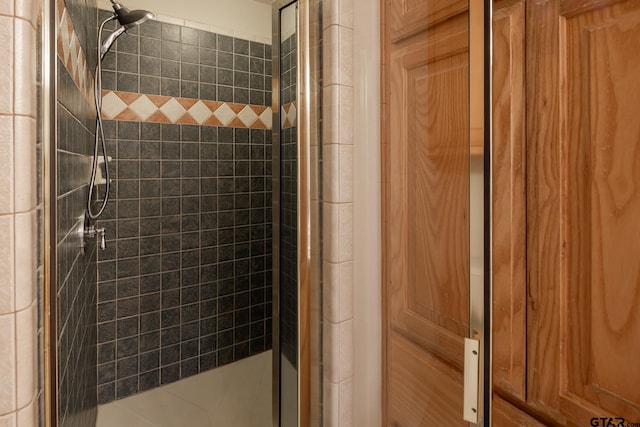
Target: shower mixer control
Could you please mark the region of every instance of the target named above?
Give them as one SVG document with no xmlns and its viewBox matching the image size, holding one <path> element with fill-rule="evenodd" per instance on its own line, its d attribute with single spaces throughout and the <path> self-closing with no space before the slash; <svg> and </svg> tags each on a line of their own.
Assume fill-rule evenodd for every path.
<svg viewBox="0 0 640 427">
<path fill-rule="evenodd" d="M 105 228 L 96 228 L 94 224 L 85 229 L 85 237 L 92 239 L 99 239 L 99 245 L 101 250 L 106 250 L 106 239 L 105 234 L 106 236 Z"/>
</svg>

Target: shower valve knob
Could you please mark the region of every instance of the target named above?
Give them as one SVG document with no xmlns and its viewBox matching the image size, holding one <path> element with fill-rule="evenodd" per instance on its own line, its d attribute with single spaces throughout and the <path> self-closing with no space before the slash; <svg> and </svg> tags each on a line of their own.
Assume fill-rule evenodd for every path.
<svg viewBox="0 0 640 427">
<path fill-rule="evenodd" d="M 106 249 L 106 243 L 105 230 L 104 228 L 100 228 L 96 230 L 100 243 L 99 242 L 101 251 Z"/>
<path fill-rule="evenodd" d="M 93 225 L 84 228 L 84 238 L 97 239 L 99 240 L 99 245 L 101 250 L 106 250 L 106 233 L 105 228 L 97 228 Z M 82 246 L 84 247 L 84 241 Z"/>
</svg>

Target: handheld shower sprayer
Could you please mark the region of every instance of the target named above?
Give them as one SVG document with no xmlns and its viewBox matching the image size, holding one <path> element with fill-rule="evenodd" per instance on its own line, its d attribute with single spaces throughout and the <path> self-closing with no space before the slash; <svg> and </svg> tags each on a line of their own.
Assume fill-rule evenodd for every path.
<svg viewBox="0 0 640 427">
<path fill-rule="evenodd" d="M 100 49 L 100 54 L 102 58 L 109 50 L 116 39 L 125 32 L 151 19 L 155 18 L 154 14 L 145 10 L 134 10 L 132 11 L 122 5 L 116 0 L 111 0 L 114 11 L 114 16 L 109 20 L 117 19 L 120 25 L 118 29 L 108 37 L 106 41 L 102 45 Z"/>
<path fill-rule="evenodd" d="M 92 170 L 89 186 L 87 202 L 87 215 L 89 219 L 94 220 L 98 219 L 105 209 L 109 198 L 110 187 L 109 158 L 106 153 L 106 148 L 103 125 L 101 116 L 102 104 L 102 61 L 104 57 L 108 52 L 117 38 L 129 30 L 155 17 L 153 13 L 143 10 L 130 10 L 119 3 L 118 0 L 111 0 L 114 14 L 101 23 L 98 30 L 97 49 L 98 56 L 95 75 L 94 97 L 96 112 L 95 143 Z M 106 180 L 105 193 L 97 213 L 93 213 L 92 206 L 93 193 L 96 186 L 96 180 L 98 164 L 99 148 L 101 145 L 104 159 L 105 176 Z M 116 19 L 121 26 L 111 34 L 103 43 L 102 36 L 106 24 Z"/>
</svg>

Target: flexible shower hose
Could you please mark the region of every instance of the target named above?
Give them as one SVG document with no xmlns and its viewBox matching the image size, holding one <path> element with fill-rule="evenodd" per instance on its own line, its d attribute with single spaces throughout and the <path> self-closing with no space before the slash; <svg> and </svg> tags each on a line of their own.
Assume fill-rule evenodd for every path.
<svg viewBox="0 0 640 427">
<path fill-rule="evenodd" d="M 103 56 L 101 52 L 101 45 L 102 35 L 105 25 L 117 17 L 114 16 L 101 23 L 98 33 L 97 52 L 97 60 L 95 76 L 94 92 L 94 98 L 96 109 L 96 121 L 93 162 L 87 201 L 87 214 L 90 219 L 95 220 L 101 216 L 105 209 L 109 199 L 110 187 L 110 181 L 109 162 L 107 153 L 102 119 L 101 115 L 102 103 L 102 62 Z M 99 147 L 101 144 L 104 160 L 105 174 L 106 184 L 104 197 L 97 213 L 92 212 L 92 202 L 97 172 L 98 164 Z"/>
</svg>

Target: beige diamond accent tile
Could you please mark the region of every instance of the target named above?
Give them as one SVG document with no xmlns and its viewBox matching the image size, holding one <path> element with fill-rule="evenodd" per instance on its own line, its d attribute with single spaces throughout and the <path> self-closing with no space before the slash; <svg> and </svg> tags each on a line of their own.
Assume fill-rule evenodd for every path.
<svg viewBox="0 0 640 427">
<path fill-rule="evenodd" d="M 259 117 L 260 121 L 265 125 L 268 130 L 272 127 L 272 123 L 273 115 L 271 108 L 266 108 Z"/>
<path fill-rule="evenodd" d="M 109 92 L 103 97 L 102 106 L 102 112 L 108 119 L 112 119 L 119 115 L 123 111 L 128 107 L 114 92 Z"/>
<path fill-rule="evenodd" d="M 196 122 L 201 125 L 207 121 L 214 113 L 202 102 L 198 101 L 188 110 L 191 115 Z"/>
<path fill-rule="evenodd" d="M 177 122 L 179 118 L 180 118 L 186 113 L 186 109 L 174 98 L 171 98 L 167 103 L 163 105 L 160 109 L 165 116 L 172 122 Z"/>
<path fill-rule="evenodd" d="M 214 113 L 215 117 L 221 122 L 223 126 L 227 126 L 234 118 L 235 120 L 236 115 L 232 109 L 226 104 L 222 104 Z"/>
<path fill-rule="evenodd" d="M 131 104 L 129 108 L 140 117 L 141 121 L 145 121 L 152 115 L 157 111 L 157 107 L 145 96 L 143 95 Z"/>
<path fill-rule="evenodd" d="M 281 108 L 281 114 L 280 112 L 281 122 L 281 127 L 284 128 L 286 127 L 287 119 L 287 110 L 286 112 L 284 104 Z"/>
<path fill-rule="evenodd" d="M 297 122 L 297 111 L 296 107 L 294 103 L 291 103 L 290 106 L 288 114 L 288 119 L 291 126 L 295 126 Z"/>
<path fill-rule="evenodd" d="M 75 78 L 77 71 L 77 56 L 78 42 L 74 32 L 70 37 L 70 43 L 69 50 L 67 53 L 66 63 L 71 66 L 70 73 Z"/>
<path fill-rule="evenodd" d="M 249 104 L 238 113 L 238 117 L 246 127 L 250 127 L 257 119 L 258 117 L 254 110 L 253 110 Z"/>
<path fill-rule="evenodd" d="M 58 30 L 63 52 L 62 62 L 66 64 L 67 59 L 69 55 L 70 45 L 70 35 L 67 29 L 67 25 L 66 20 L 69 19 L 65 9 L 60 22 L 60 26 Z"/>
</svg>

